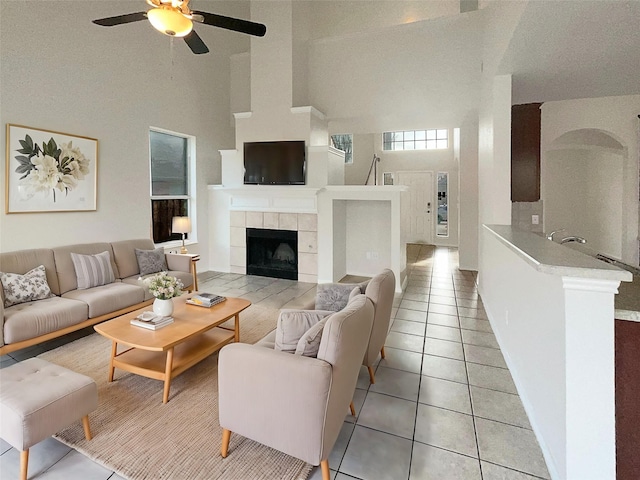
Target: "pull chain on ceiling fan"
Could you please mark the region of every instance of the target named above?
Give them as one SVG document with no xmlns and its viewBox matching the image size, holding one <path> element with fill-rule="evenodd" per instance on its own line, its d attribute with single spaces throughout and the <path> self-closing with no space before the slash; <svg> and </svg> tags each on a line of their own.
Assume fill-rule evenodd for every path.
<svg viewBox="0 0 640 480">
<path fill-rule="evenodd" d="M 197 33 L 193 29 L 193 22 L 196 22 L 238 32 L 261 37 L 266 34 L 266 25 L 236 18 L 228 17 L 211 13 L 191 10 L 188 6 L 189 0 L 145 0 L 153 8 L 147 12 L 140 12 L 93 20 L 95 24 L 107 27 L 140 21 L 148 19 L 154 28 L 164 34 L 170 36 L 182 37 L 194 54 L 208 54 L 209 50 Z"/>
</svg>

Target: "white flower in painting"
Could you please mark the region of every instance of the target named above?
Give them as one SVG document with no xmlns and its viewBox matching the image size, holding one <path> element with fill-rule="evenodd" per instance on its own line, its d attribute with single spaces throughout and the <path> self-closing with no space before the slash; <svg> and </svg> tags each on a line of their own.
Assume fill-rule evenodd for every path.
<svg viewBox="0 0 640 480">
<path fill-rule="evenodd" d="M 63 159 L 68 158 L 69 162 L 66 166 L 70 169 L 70 173 L 78 180 L 82 180 L 85 176 L 89 174 L 89 161 L 82 153 L 78 147 L 73 147 L 71 140 L 69 143 L 60 143 L 61 152 L 59 158 Z"/>
<path fill-rule="evenodd" d="M 33 189 L 37 191 L 46 191 L 56 187 L 60 179 L 61 175 L 58 169 L 58 163 L 56 159 L 50 156 L 40 153 L 31 160 L 31 161 L 35 168 L 30 173 L 26 179 Z"/>
<path fill-rule="evenodd" d="M 20 154 L 14 158 L 19 162 L 15 172 L 20 175 L 20 184 L 31 192 L 53 192 L 53 201 L 56 202 L 56 189 L 67 194 L 78 186 L 78 181 L 83 180 L 90 172 L 89 166 L 90 162 L 82 153 L 79 147 L 74 147 L 71 141 L 57 145 L 53 137 L 46 141 L 42 141 L 42 147 L 33 141 L 30 135 L 26 135 L 24 140 L 19 140 L 21 148 L 15 150 Z"/>
<path fill-rule="evenodd" d="M 68 189 L 70 190 L 77 186 L 77 180 L 74 176 L 65 174 L 60 176 L 59 180 L 56 186 L 57 189 L 63 192 Z"/>
</svg>

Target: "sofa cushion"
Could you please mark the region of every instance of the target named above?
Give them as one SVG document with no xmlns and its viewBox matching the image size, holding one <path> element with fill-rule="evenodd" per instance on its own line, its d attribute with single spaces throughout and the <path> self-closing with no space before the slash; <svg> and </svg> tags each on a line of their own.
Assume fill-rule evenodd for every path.
<svg viewBox="0 0 640 480">
<path fill-rule="evenodd" d="M 119 278 L 125 278 L 139 274 L 139 268 L 137 259 L 135 253 L 135 249 L 148 250 L 153 250 L 155 246 L 152 240 L 148 238 L 141 239 L 125 240 L 110 243 L 114 257 L 114 260 L 119 274 Z"/>
<path fill-rule="evenodd" d="M 58 278 L 60 295 L 78 288 L 77 279 L 75 268 L 70 254 L 72 253 L 87 255 L 93 255 L 108 251 L 111 256 L 111 262 L 112 270 L 116 278 L 120 278 L 118 270 L 113 258 L 112 249 L 110 243 L 98 243 L 78 244 L 66 246 L 54 247 L 53 252 L 55 260 L 55 268 Z M 132 251 L 132 255 L 135 256 Z"/>
<path fill-rule="evenodd" d="M 29 249 L 17 251 L 0 253 L 0 271 L 23 274 L 40 265 L 44 265 L 46 270 L 47 282 L 52 292 L 56 295 L 60 294 L 53 249 Z"/>
<path fill-rule="evenodd" d="M 362 293 L 361 288 L 359 284 L 349 284 L 329 283 L 327 284 L 319 284 L 317 287 L 316 294 L 315 309 L 322 310 L 341 311 L 347 304 L 351 293 L 356 289 L 358 294 Z"/>
<path fill-rule="evenodd" d="M 82 302 L 58 297 L 52 297 L 47 299 L 15 305 L 5 309 L 4 340 L 6 344 L 10 344 L 29 339 L 75 325 L 88 319 L 88 305 Z"/>
<path fill-rule="evenodd" d="M 89 318 L 93 318 L 119 310 L 144 301 L 144 289 L 140 287 L 118 281 L 110 284 L 82 290 L 73 290 L 64 294 L 62 297 L 81 301 L 87 304 L 89 308 Z"/>
<path fill-rule="evenodd" d="M 108 251 L 93 255 L 85 255 L 74 253 L 70 253 L 75 270 L 77 279 L 77 289 L 86 289 L 115 282 L 115 276 L 110 263 L 110 256 Z"/>
<path fill-rule="evenodd" d="M 332 311 L 318 310 L 295 310 L 285 309 L 280 311 L 276 327 L 275 345 L 274 349 L 295 354 L 299 341 L 307 331 L 325 317 L 333 313 Z"/>
<path fill-rule="evenodd" d="M 137 260 L 140 275 L 143 276 L 164 271 L 167 271 L 164 249 L 160 247 L 153 250 L 142 250 L 135 247 L 135 253 Z"/>
<path fill-rule="evenodd" d="M 0 272 L 0 282 L 1 280 L 4 296 L 4 306 L 8 307 L 22 303 L 49 298 L 53 295 L 47 282 L 45 267 L 41 265 L 23 274 Z"/>
</svg>

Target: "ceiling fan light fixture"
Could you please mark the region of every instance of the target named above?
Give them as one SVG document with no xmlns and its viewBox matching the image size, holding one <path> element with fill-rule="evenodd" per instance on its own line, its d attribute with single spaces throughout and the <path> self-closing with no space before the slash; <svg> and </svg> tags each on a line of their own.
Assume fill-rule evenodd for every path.
<svg viewBox="0 0 640 480">
<path fill-rule="evenodd" d="M 193 27 L 192 21 L 177 10 L 161 6 L 150 10 L 147 13 L 147 17 L 154 28 L 155 28 L 162 33 L 170 36 L 183 37 L 189 34 Z"/>
</svg>

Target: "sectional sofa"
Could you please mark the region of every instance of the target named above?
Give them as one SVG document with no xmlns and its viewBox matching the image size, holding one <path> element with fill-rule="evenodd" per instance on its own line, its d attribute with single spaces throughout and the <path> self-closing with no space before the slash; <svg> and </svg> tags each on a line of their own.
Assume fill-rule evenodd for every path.
<svg viewBox="0 0 640 480">
<path fill-rule="evenodd" d="M 12 305 L 5 307 L 5 294 L 0 286 L 0 356 L 107 320 L 152 303 L 153 298 L 141 281 L 140 270 L 136 249 L 150 252 L 156 248 L 150 239 L 136 239 L 109 243 L 94 243 L 0 253 L 0 272 L 22 275 L 43 264 L 46 275 L 46 282 L 51 292 L 51 297 Z M 71 253 L 89 256 L 100 254 L 104 257 L 104 252 L 108 252 L 114 281 L 106 284 L 89 288 L 78 288 L 78 279 Z M 184 255 L 166 253 L 165 258 L 168 273 L 180 279 L 187 289 L 191 289 L 194 280 L 191 271 L 191 257 Z"/>
</svg>

